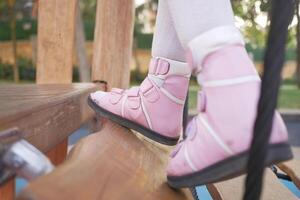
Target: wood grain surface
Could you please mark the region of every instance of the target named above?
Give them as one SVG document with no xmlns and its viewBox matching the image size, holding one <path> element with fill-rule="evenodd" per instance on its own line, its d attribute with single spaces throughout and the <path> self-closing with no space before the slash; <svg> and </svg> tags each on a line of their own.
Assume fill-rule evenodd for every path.
<svg viewBox="0 0 300 200">
<path fill-rule="evenodd" d="M 64 84 L 42 85 L 4 85 L 0 86 L 0 131 L 14 127 L 18 127 L 21 132 L 21 137 L 26 139 L 36 147 L 44 152 L 48 151 L 61 142 L 74 131 L 80 127 L 82 123 L 86 121 L 94 115 L 94 113 L 88 106 L 86 102 L 89 93 L 101 88 L 101 86 L 86 83 L 84 84 Z"/>
<path fill-rule="evenodd" d="M 77 0 L 39 0 L 38 15 L 38 29 L 37 42 L 38 46 L 37 48 L 38 52 L 37 59 L 37 84 L 45 83 L 43 84 L 52 83 L 56 84 L 61 83 L 72 83 L 72 63 L 74 43 L 75 24 L 76 8 L 76 4 Z"/>
<path fill-rule="evenodd" d="M 92 80 L 99 80 L 108 82 L 108 88 L 117 87 L 125 88 L 129 86 L 130 66 L 132 55 L 133 28 L 134 22 L 134 0 L 97 0 L 97 6 L 96 21 L 94 46 L 92 72 Z"/>
<path fill-rule="evenodd" d="M 293 149 L 294 159 L 286 162 L 281 163 L 277 165 L 281 170 L 290 176 L 292 180 L 298 188 L 300 190 L 300 154 L 300 148 L 298 147 L 294 147 L 293 146 L 292 151 Z"/>
<path fill-rule="evenodd" d="M 243 196 L 244 191 L 244 187 L 245 175 L 233 179 L 221 182 L 211 185 L 207 186 L 214 200 L 241 200 Z M 290 190 L 283 185 L 273 172 L 269 169 L 267 169 L 265 174 L 264 181 L 263 190 L 261 199 L 264 200 L 296 200 L 297 198 Z"/>
<path fill-rule="evenodd" d="M 35 200 L 39 199 L 48 200 L 63 200 L 67 199 L 78 200 L 86 199 L 93 200 L 99 199 L 120 200 L 137 200 L 144 199 L 148 200 L 152 199 L 171 200 L 193 199 L 189 190 L 174 190 L 169 188 L 166 183 L 166 178 L 165 169 L 168 159 L 169 150 L 150 143 L 146 141 L 140 136 L 138 137 L 129 130 L 119 126 L 110 122 L 106 122 L 102 131 L 88 136 L 77 143 L 71 152 L 66 162 L 60 166 L 52 173 L 40 178 L 28 185 L 18 198 L 24 200 Z"/>
<path fill-rule="evenodd" d="M 15 199 L 15 180 L 13 180 L 15 179 L 11 180 L 3 186 L 0 187 L 0 200 L 11 200 Z"/>
</svg>

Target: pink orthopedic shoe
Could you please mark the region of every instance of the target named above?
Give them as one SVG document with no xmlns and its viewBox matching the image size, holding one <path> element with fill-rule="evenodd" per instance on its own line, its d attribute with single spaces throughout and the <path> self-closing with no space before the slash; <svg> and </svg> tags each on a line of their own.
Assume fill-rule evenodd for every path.
<svg viewBox="0 0 300 200">
<path fill-rule="evenodd" d="M 199 42 L 202 44 L 200 49 L 190 46 L 191 57 L 201 58 L 202 60 L 193 59 L 193 66 L 203 66 L 202 70 L 198 68 L 193 70 L 200 72 L 197 78 L 202 87 L 202 91 L 199 92 L 198 99 L 198 109 L 200 113 L 189 123 L 187 130 L 187 138 L 183 141 L 179 143 L 172 154 L 167 170 L 167 177 L 169 185 L 174 188 L 189 187 L 211 183 L 234 177 L 246 172 L 246 168 L 256 113 L 260 87 L 260 79 L 255 69 L 244 48 L 241 37 L 233 27 L 221 27 L 208 32 L 198 38 L 195 43 L 189 45 L 195 45 Z M 288 136 L 286 128 L 280 115 L 277 112 L 274 117 L 273 128 L 269 145 L 269 150 L 265 164 L 267 166 L 274 163 L 284 161 L 290 159 L 292 155 L 288 142 Z M 211 38 L 218 38 L 218 43 L 206 45 Z M 194 52 L 196 49 L 199 54 L 195 56 Z"/>
<path fill-rule="evenodd" d="M 89 105 L 98 113 L 102 116 L 106 117 L 124 126 L 137 131 L 149 138 L 160 143 L 170 145 L 175 145 L 179 138 L 182 128 L 182 124 L 183 110 L 188 88 L 189 80 L 191 72 L 186 63 L 176 61 L 163 58 L 153 58 L 150 63 L 148 76 L 139 87 L 134 87 L 128 90 L 114 88 L 109 92 L 98 91 L 91 94 L 88 100 Z"/>
</svg>

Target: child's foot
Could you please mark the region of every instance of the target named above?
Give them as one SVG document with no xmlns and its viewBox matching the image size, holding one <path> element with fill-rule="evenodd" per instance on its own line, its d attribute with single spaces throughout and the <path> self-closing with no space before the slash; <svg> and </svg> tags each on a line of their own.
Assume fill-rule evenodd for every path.
<svg viewBox="0 0 300 200">
<path fill-rule="evenodd" d="M 248 56 L 243 45 L 234 45 L 227 45 L 212 52 L 205 57 L 200 74 L 198 79 L 202 86 L 202 90 L 199 94 L 198 99 L 198 107 L 200 114 L 193 119 L 188 126 L 187 131 L 187 138 L 178 145 L 171 156 L 167 171 L 167 177 L 169 185 L 176 188 L 183 187 L 189 187 L 211 183 L 234 177 L 246 172 L 246 168 L 252 135 L 260 89 L 260 80 L 251 61 Z M 290 159 L 292 155 L 288 142 L 288 136 L 286 128 L 279 114 L 275 114 L 267 158 L 265 164 L 267 166 L 274 163 Z M 212 33 L 209 37 L 213 37 Z"/>
<path fill-rule="evenodd" d="M 134 87 L 127 90 L 113 88 L 111 92 L 105 92 L 99 91 L 91 94 L 88 100 L 89 105 L 98 113 L 102 116 L 106 117 L 124 126 L 137 131 L 149 138 L 160 143 L 170 145 L 175 145 L 179 138 L 182 128 L 182 120 L 184 103 L 186 98 L 189 83 L 190 71 L 186 63 L 176 61 L 163 58 L 153 58 L 150 63 L 148 76 L 139 87 Z"/>
</svg>

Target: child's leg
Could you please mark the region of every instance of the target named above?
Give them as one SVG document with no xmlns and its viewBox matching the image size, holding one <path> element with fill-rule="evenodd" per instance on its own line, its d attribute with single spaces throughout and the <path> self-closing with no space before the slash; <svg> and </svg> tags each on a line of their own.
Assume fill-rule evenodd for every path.
<svg viewBox="0 0 300 200">
<path fill-rule="evenodd" d="M 187 1 L 179 0 L 165 0 L 168 4 L 169 10 L 171 14 L 172 19 L 180 41 L 184 48 L 186 48 L 189 42 L 196 37 L 203 33 L 216 27 L 223 26 L 234 26 L 234 17 L 230 1 L 228 0 L 191 0 Z"/>
<path fill-rule="evenodd" d="M 134 87 L 128 90 L 118 89 L 114 89 L 110 92 L 103 92 L 99 91 L 90 95 L 89 103 L 93 109 L 101 115 L 110 119 L 122 125 L 135 130 L 147 137 L 163 144 L 174 145 L 176 144 L 181 133 L 182 125 L 183 108 L 186 97 L 191 70 L 184 61 L 184 52 L 174 30 L 167 7 L 164 0 L 162 0 L 159 5 L 157 27 L 155 34 L 152 53 L 153 57 L 149 66 L 148 75 L 139 87 Z"/>
<path fill-rule="evenodd" d="M 215 182 L 229 177 L 238 175 L 246 171 L 247 160 L 248 156 L 259 95 L 260 80 L 254 66 L 245 49 L 243 39 L 241 35 L 234 25 L 230 2 L 229 0 L 191 0 L 187 1 L 177 0 L 167 0 L 179 38 L 188 53 L 191 67 L 196 74 L 201 88 L 198 98 L 199 115 L 192 120 L 188 127 L 187 134 L 187 139 L 180 143 L 173 154 L 168 169 L 168 180 L 171 186 L 178 187 L 187 187 Z M 266 165 L 291 158 L 290 150 L 287 144 L 287 133 L 286 128 L 278 112 L 274 118 L 273 130 L 271 135 L 269 152 Z"/>
<path fill-rule="evenodd" d="M 176 32 L 174 26 L 167 3 L 165 0 L 160 0 L 158 6 L 158 11 L 156 20 L 155 31 L 152 46 L 152 57 L 163 57 L 174 60 L 185 62 L 185 51 L 182 46 L 179 40 Z"/>
</svg>

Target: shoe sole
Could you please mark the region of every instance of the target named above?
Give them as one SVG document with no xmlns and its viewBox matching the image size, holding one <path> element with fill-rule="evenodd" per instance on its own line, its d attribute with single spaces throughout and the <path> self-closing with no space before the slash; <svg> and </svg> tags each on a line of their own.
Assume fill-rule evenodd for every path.
<svg viewBox="0 0 300 200">
<path fill-rule="evenodd" d="M 98 114 L 103 117 L 111 120 L 123 126 L 136 131 L 148 138 L 152 140 L 161 144 L 172 146 L 177 144 L 179 138 L 173 138 L 165 136 L 162 135 L 156 132 L 127 119 L 110 112 L 96 104 L 91 98 L 91 96 L 89 96 L 87 102 L 88 100 L 88 105 Z"/>
<path fill-rule="evenodd" d="M 249 155 L 249 151 L 247 151 L 234 156 L 233 156 L 215 164 L 200 171 L 190 174 L 183 176 L 167 176 L 167 180 L 169 185 L 174 188 L 178 188 L 193 187 L 226 180 L 232 178 L 233 178 L 246 173 L 248 159 Z M 270 144 L 269 147 L 267 157 L 265 163 L 265 167 L 281 162 L 292 159 L 293 156 L 289 144 L 285 143 L 279 143 L 277 144 Z"/>
</svg>

